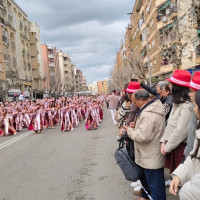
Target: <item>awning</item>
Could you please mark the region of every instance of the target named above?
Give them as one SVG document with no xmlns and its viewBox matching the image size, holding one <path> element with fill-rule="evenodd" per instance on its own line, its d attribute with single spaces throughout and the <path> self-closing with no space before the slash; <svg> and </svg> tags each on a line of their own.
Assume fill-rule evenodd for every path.
<svg viewBox="0 0 200 200">
<path fill-rule="evenodd" d="M 167 8 L 171 3 L 171 0 L 169 0 L 163 4 L 158 8 L 158 12 L 162 10 Z"/>
<path fill-rule="evenodd" d="M 174 22 L 172 23 L 171 23 L 166 26 L 160 30 L 160 33 L 162 33 L 162 32 L 167 30 L 173 27 L 174 26 Z"/>
<path fill-rule="evenodd" d="M 198 30 L 197 31 L 198 36 L 200 39 L 200 29 Z"/>
<path fill-rule="evenodd" d="M 136 11 L 139 12 L 142 6 L 143 0 L 139 0 L 138 5 L 137 3 Z"/>
<path fill-rule="evenodd" d="M 11 89 L 7 91 L 9 92 L 7 93 L 12 94 L 17 94 L 17 95 L 21 94 L 21 90 L 19 89 Z"/>
</svg>

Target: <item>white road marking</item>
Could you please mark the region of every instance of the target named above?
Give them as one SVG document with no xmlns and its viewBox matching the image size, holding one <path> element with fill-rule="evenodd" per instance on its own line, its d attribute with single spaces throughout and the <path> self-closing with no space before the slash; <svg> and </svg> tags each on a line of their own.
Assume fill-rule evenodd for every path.
<svg viewBox="0 0 200 200">
<path fill-rule="evenodd" d="M 20 140 L 29 135 L 33 133 L 33 131 L 28 131 L 30 132 L 27 132 L 10 140 L 1 144 L 0 145 L 0 150 L 1 150 L 6 147 Z"/>
</svg>

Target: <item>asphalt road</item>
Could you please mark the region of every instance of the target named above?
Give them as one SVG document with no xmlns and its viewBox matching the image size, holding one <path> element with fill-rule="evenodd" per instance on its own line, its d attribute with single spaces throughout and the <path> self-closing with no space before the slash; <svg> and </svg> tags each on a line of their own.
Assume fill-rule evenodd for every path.
<svg viewBox="0 0 200 200">
<path fill-rule="evenodd" d="M 73 132 L 60 132 L 60 126 L 46 130 L 41 134 L 35 134 L 24 130 L 15 136 L 10 136 L 0 137 L 0 200 L 123 200 L 136 199 L 132 193 L 132 189 L 129 181 L 126 181 L 120 169 L 117 165 L 113 155 L 118 146 L 116 141 L 117 129 L 113 125 L 109 111 L 104 110 L 104 119 L 99 130 L 87 131 L 84 126 L 84 122 L 81 123 L 78 128 L 75 128 Z M 168 199 L 174 199 L 169 196 Z"/>
</svg>

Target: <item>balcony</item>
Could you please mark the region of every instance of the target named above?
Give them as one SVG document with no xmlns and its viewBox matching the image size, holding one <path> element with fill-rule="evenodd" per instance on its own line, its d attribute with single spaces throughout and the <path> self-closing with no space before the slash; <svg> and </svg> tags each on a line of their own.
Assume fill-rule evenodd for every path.
<svg viewBox="0 0 200 200">
<path fill-rule="evenodd" d="M 50 59 L 54 59 L 54 58 L 53 54 L 48 54 L 48 56 Z"/>
<path fill-rule="evenodd" d="M 40 66 L 38 66 L 38 62 L 37 57 L 32 57 L 31 59 L 32 69 L 36 69 Z"/>
<path fill-rule="evenodd" d="M 19 24 L 20 29 L 23 29 L 23 22 L 21 20 Z"/>
<path fill-rule="evenodd" d="M 4 25 L 5 23 L 5 26 L 7 26 L 11 27 L 11 22 L 9 21 L 5 21 Z"/>
<path fill-rule="evenodd" d="M 55 76 L 55 72 L 50 72 L 50 76 Z"/>
<path fill-rule="evenodd" d="M 139 0 L 136 7 L 136 11 L 139 12 L 143 4 L 143 0 Z"/>
<path fill-rule="evenodd" d="M 9 44 L 9 40 L 6 36 L 2 36 L 2 40 L 7 46 Z"/>
<path fill-rule="evenodd" d="M 178 10 L 177 5 L 178 4 L 174 3 L 172 5 L 171 3 L 171 8 L 169 14 L 168 13 L 169 20 L 174 20 L 178 15 Z"/>
<path fill-rule="evenodd" d="M 5 25 L 5 23 L 4 18 L 0 17 L 1 23 L 1 24 Z"/>
<path fill-rule="evenodd" d="M 13 65 L 16 65 L 17 64 L 15 56 L 14 58 L 13 56 L 12 61 Z"/>
<path fill-rule="evenodd" d="M 11 42 L 11 48 L 14 49 L 15 49 L 16 46 L 14 42 Z"/>
<path fill-rule="evenodd" d="M 9 9 L 8 12 L 8 17 L 11 19 L 13 19 L 13 11 L 12 13 Z"/>
<path fill-rule="evenodd" d="M 51 62 L 49 65 L 50 67 L 54 67 L 54 63 Z"/>
<path fill-rule="evenodd" d="M 37 49 L 36 45 L 31 45 L 30 49 L 31 51 L 31 56 L 35 57 L 36 56 L 38 55 L 37 51 L 36 47 Z"/>
<path fill-rule="evenodd" d="M 25 70 L 28 69 L 28 65 L 24 60 L 23 66 Z"/>
<path fill-rule="evenodd" d="M 27 31 L 27 26 L 25 24 L 24 28 L 25 34 Z"/>
<path fill-rule="evenodd" d="M 22 54 L 23 55 L 25 55 L 26 52 L 24 48 L 23 47 Z"/>
<path fill-rule="evenodd" d="M 200 45 L 199 45 L 197 46 L 196 47 L 195 51 L 196 53 L 196 64 L 200 64 Z"/>
<path fill-rule="evenodd" d="M 12 61 L 11 60 L 11 59 L 10 55 L 6 54 L 4 54 L 4 59 L 8 62 Z"/>
<path fill-rule="evenodd" d="M 39 72 L 36 68 L 36 70 L 33 70 L 32 73 L 33 79 L 35 79 L 39 78 Z"/>
</svg>

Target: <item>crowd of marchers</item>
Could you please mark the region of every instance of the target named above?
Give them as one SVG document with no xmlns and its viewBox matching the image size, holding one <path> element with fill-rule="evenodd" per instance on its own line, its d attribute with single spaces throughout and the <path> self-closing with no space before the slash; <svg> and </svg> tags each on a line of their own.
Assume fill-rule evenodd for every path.
<svg viewBox="0 0 200 200">
<path fill-rule="evenodd" d="M 22 100 L 10 102 L 0 102 L 0 136 L 8 135 L 11 134 L 15 135 L 24 128 L 30 131 L 34 131 L 36 133 L 43 132 L 44 129 L 53 128 L 59 124 L 61 131 L 73 131 L 74 128 L 79 126 L 80 122 L 84 119 L 86 129 L 89 130 L 97 129 L 100 125 L 103 118 L 103 112 L 104 96 L 89 96 L 91 97 L 84 96 L 79 97 L 75 97 L 71 98 L 66 97 L 58 98 L 48 98 L 33 100 L 24 99 Z"/>
<path fill-rule="evenodd" d="M 120 98 L 115 95 L 115 91 L 107 98 L 114 125 L 118 125 L 119 131 L 117 138 L 119 142 L 125 131 L 126 149 L 133 161 L 141 168 L 143 172 L 138 181 L 130 183 L 134 188 L 133 194 L 138 195 L 137 200 L 151 199 L 156 200 L 166 200 L 166 187 L 169 186 L 169 191 L 172 195 L 179 196 L 181 200 L 200 200 L 200 125 L 199 121 L 200 117 L 200 72 L 196 72 L 192 75 L 188 72 L 184 70 L 175 70 L 171 77 L 167 80 L 158 82 L 155 88 L 149 86 L 136 77 L 128 84 L 122 92 Z M 171 176 L 171 180 L 165 180 L 164 173 L 164 168 L 168 168 Z"/>
</svg>

